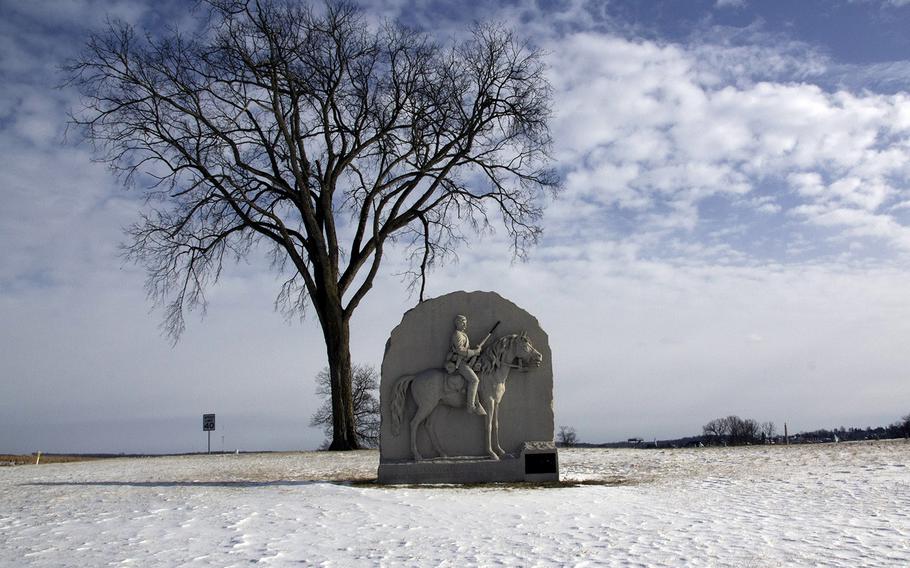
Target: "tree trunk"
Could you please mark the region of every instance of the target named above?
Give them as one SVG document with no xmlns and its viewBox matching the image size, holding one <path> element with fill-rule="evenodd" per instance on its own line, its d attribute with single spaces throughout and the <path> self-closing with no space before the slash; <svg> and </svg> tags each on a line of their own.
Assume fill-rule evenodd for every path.
<svg viewBox="0 0 910 568">
<path fill-rule="evenodd" d="M 354 418 L 352 394 L 352 368 L 350 352 L 350 343 L 349 322 L 339 306 L 327 306 L 320 319 L 322 324 L 326 345 L 330 377 L 332 409 L 333 437 L 329 450 L 350 450 L 359 449 Z"/>
</svg>

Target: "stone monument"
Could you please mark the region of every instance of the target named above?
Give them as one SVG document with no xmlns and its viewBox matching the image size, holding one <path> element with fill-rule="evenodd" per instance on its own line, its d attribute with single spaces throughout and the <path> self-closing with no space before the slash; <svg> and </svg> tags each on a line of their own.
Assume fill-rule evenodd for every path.
<svg viewBox="0 0 910 568">
<path fill-rule="evenodd" d="M 460 483 L 558 480 L 558 458 L 554 438 L 552 359 L 547 336 L 532 315 L 493 292 L 455 292 L 425 301 L 407 312 L 388 340 L 382 365 L 380 391 L 381 417 L 379 483 Z"/>
</svg>

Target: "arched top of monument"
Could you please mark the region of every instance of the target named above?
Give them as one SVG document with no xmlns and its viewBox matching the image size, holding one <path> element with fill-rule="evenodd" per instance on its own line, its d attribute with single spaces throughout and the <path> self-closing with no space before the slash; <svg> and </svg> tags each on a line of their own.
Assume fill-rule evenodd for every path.
<svg viewBox="0 0 910 568">
<path fill-rule="evenodd" d="M 450 336 L 455 315 L 463 315 L 468 317 L 471 340 L 482 331 L 475 341 L 480 341 L 496 321 L 502 322 L 496 334 L 527 332 L 535 336 L 542 346 L 548 345 L 548 337 L 536 317 L 510 300 L 493 291 L 457 291 L 425 300 L 404 313 L 400 322 L 392 331 L 386 345 L 386 353 L 403 330 L 412 328 L 416 324 L 423 328 L 441 326 L 445 328 L 445 337 Z M 433 334 L 434 329 L 425 329 L 426 333 Z"/>
</svg>

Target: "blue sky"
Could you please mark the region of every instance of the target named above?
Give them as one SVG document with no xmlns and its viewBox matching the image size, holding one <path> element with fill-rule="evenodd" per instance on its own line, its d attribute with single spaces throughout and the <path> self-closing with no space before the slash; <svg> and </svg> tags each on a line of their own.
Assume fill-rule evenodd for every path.
<svg viewBox="0 0 910 568">
<path fill-rule="evenodd" d="M 461 35 L 473 21 L 499 20 L 547 52 L 554 95 L 554 156 L 566 182 L 562 196 L 547 206 L 544 238 L 527 263 L 514 264 L 501 234 L 488 235 L 460 250 L 458 264 L 440 268 L 431 276 L 429 296 L 461 289 L 496 290 L 539 317 L 553 347 L 557 423 L 573 425 L 586 441 L 694 435 L 711 418 L 733 413 L 798 429 L 890 423 L 910 411 L 909 307 L 906 298 L 910 250 L 910 1 L 761 2 L 736 0 L 644 2 L 520 1 L 468 7 L 463 3 L 374 0 L 363 5 L 371 22 L 395 17 L 446 40 Z M 169 21 L 191 29 L 194 15 L 182 2 L 0 2 L 0 148 L 5 160 L 0 172 L 0 324 L 0 451 L 188 451 L 204 447 L 199 414 L 218 412 L 217 447 L 248 449 L 310 449 L 321 442 L 321 431 L 306 426 L 316 406 L 313 378 L 326 362 L 316 320 L 287 323 L 271 307 L 280 284 L 263 257 L 230 268 L 211 292 L 207 317 L 190 316 L 186 333 L 173 349 L 158 328 L 162 315 L 144 299 L 142 271 L 117 256 L 122 232 L 143 206 L 140 191 L 123 189 L 74 132 L 64 137 L 67 110 L 79 102 L 55 69 L 108 14 L 156 32 Z M 389 332 L 416 300 L 399 281 L 401 257 L 393 254 L 353 322 L 353 357 L 378 367 Z"/>
</svg>

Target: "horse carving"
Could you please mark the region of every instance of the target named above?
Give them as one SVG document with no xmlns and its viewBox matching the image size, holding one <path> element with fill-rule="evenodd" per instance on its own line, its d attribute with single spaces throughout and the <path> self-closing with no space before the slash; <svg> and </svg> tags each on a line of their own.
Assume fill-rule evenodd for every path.
<svg viewBox="0 0 910 568">
<path fill-rule="evenodd" d="M 397 437 L 400 433 L 405 411 L 407 393 L 410 393 L 418 408 L 410 422 L 410 446 L 414 461 L 423 459 L 417 448 L 417 430 L 423 423 L 434 450 L 440 457 L 446 457 L 431 418 L 439 404 L 457 408 L 465 407 L 464 380 L 458 375 L 448 375 L 444 369 L 431 368 L 412 375 L 406 375 L 399 378 L 392 387 L 391 414 L 392 433 Z M 499 443 L 498 407 L 505 392 L 505 384 L 511 370 L 541 365 L 542 355 L 533 346 L 527 335 L 523 333 L 503 336 L 485 348 L 479 357 L 476 369 L 480 381 L 478 391 L 479 402 L 486 412 L 484 446 L 487 456 L 497 460 L 505 454 Z"/>
</svg>

